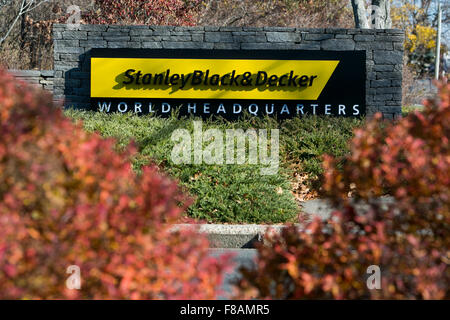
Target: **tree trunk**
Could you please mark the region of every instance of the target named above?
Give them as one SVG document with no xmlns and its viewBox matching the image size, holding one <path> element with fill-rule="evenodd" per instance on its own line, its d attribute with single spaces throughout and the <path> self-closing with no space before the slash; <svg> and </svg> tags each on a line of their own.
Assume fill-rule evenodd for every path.
<svg viewBox="0 0 450 320">
<path fill-rule="evenodd" d="M 356 28 L 369 29 L 369 25 L 366 14 L 365 1 L 363 0 L 351 0 L 352 5 L 353 9 L 355 22 L 355 26 Z"/>
<path fill-rule="evenodd" d="M 392 27 L 392 21 L 390 15 L 390 0 L 372 0 L 372 8 L 371 19 L 370 23 L 374 29 L 388 29 Z"/>
</svg>

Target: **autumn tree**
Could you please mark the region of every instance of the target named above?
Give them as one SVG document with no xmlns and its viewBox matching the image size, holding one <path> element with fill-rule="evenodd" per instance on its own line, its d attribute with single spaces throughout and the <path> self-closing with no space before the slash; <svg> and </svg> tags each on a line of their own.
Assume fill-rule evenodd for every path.
<svg viewBox="0 0 450 320">
<path fill-rule="evenodd" d="M 28 13 L 34 10 L 40 6 L 45 3 L 51 0 L 22 0 L 18 1 L 12 0 L 2 0 L 0 3 L 0 10 L 7 9 L 9 6 L 11 10 L 10 20 L 5 17 L 2 26 L 1 25 L 3 34 L 0 35 L 0 48 L 4 42 L 10 34 L 13 29 L 19 20 Z"/>
<path fill-rule="evenodd" d="M 67 23 L 71 16 L 71 12 L 66 10 L 71 6 L 79 6 L 81 18 L 80 23 L 107 24 L 191 25 L 195 24 L 196 13 L 201 7 L 201 0 L 151 0 L 147 1 L 137 0 L 60 0 L 56 1 L 46 0 L 1 0 L 0 5 L 0 63 L 9 68 L 26 69 L 38 68 L 43 69 L 51 69 L 53 61 L 51 53 L 53 44 L 51 31 L 53 23 Z"/>
<path fill-rule="evenodd" d="M 204 8 L 198 12 L 196 20 L 196 25 L 238 26 L 253 26 L 257 27 L 270 26 L 315 28 L 328 27 L 343 28 L 352 26 L 352 16 L 351 11 L 348 7 L 348 0 L 317 0 L 313 1 L 305 0 L 262 0 L 258 1 L 246 0 L 227 0 L 223 1 L 211 0 L 206 0 Z"/>
<path fill-rule="evenodd" d="M 101 24 L 130 24 L 153 25 L 191 25 L 195 24 L 193 13 L 198 9 L 201 2 L 200 0 L 149 0 L 145 1 L 139 0 L 95 0 L 95 5 L 93 9 L 82 14 L 84 23 Z"/>
<path fill-rule="evenodd" d="M 147 166 L 139 176 L 131 169 L 131 158 L 136 154 L 133 145 L 120 152 L 116 152 L 116 141 L 83 131 L 81 124 L 75 124 L 63 115 L 61 108 L 53 104 L 50 94 L 18 82 L 4 70 L 0 70 L 0 299 L 213 299 L 218 296 L 224 268 L 227 264 L 227 258 L 217 260 L 208 255 L 209 244 L 205 236 L 189 231 L 176 231 L 171 229 L 172 224 L 179 221 L 190 200 L 172 180 L 160 172 L 156 166 Z M 81 290 L 72 290 L 66 287 L 67 269 L 70 265 L 80 268 Z"/>
<path fill-rule="evenodd" d="M 431 67 L 435 60 L 435 55 L 437 28 L 437 16 L 435 10 L 436 0 L 423 0 L 419 2 L 408 0 L 401 0 L 394 5 L 392 9 L 393 26 L 405 30 L 406 36 L 405 48 L 408 60 L 408 64 L 419 77 L 427 75 Z M 443 10 L 444 24 L 450 22 L 450 4 L 445 4 L 442 6 Z M 442 54 L 447 51 L 447 47 L 443 44 L 441 50 Z"/>
</svg>

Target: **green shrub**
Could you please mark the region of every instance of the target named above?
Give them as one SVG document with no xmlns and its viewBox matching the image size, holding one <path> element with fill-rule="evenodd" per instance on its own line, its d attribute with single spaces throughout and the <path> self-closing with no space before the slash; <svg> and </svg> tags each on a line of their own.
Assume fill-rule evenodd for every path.
<svg viewBox="0 0 450 320">
<path fill-rule="evenodd" d="M 323 170 L 320 165 L 324 152 L 339 156 L 344 155 L 348 149 L 347 143 L 352 134 L 352 128 L 361 124 L 363 120 L 353 119 L 317 117 L 308 117 L 278 122 L 271 118 L 261 118 L 247 117 L 239 121 L 231 122 L 224 120 L 209 120 L 203 122 L 203 129 L 214 128 L 224 129 L 241 128 L 245 130 L 250 128 L 261 129 L 280 129 L 280 167 L 279 174 L 270 176 L 261 175 L 257 165 L 175 165 L 170 159 L 173 143 L 170 138 L 174 129 L 185 128 L 193 132 L 193 118 L 176 119 L 175 117 L 165 119 L 148 116 L 139 116 L 128 114 L 105 114 L 85 111 L 67 110 L 65 114 L 76 120 L 83 120 L 84 129 L 98 132 L 103 136 L 117 138 L 119 148 L 128 144 L 130 140 L 134 141 L 139 151 L 133 162 L 135 170 L 139 170 L 142 165 L 151 162 L 155 163 L 172 176 L 177 178 L 182 186 L 186 187 L 195 198 L 195 203 L 187 210 L 190 217 L 215 222 L 275 223 L 293 221 L 299 210 L 292 193 L 292 184 L 295 174 L 307 174 L 311 179 L 305 183 L 318 182 Z"/>
<path fill-rule="evenodd" d="M 212 222 L 230 222 L 273 223 L 293 220 L 298 209 L 290 192 L 289 182 L 285 173 L 269 176 L 260 175 L 260 165 L 238 165 L 174 164 L 171 160 L 171 154 L 174 144 L 171 140 L 172 130 L 185 128 L 193 133 L 193 119 L 178 119 L 174 118 L 164 119 L 147 116 L 140 117 L 131 115 L 111 114 L 105 114 L 70 110 L 65 113 L 76 119 L 83 119 L 85 128 L 89 131 L 97 131 L 105 137 L 110 136 L 118 138 L 119 147 L 127 144 L 131 138 L 139 150 L 139 155 L 134 160 L 135 169 L 139 170 L 141 165 L 151 162 L 155 163 L 172 176 L 179 180 L 180 184 L 188 189 L 195 198 L 195 203 L 188 209 L 189 217 L 206 220 Z M 213 128 L 230 128 L 230 124 L 226 122 L 216 121 L 203 122 L 203 129 Z"/>
<path fill-rule="evenodd" d="M 353 130 L 362 125 L 364 120 L 356 118 L 322 117 L 308 116 L 303 118 L 296 118 L 285 121 L 281 126 L 283 141 L 280 146 L 283 148 L 283 155 L 285 159 L 285 163 L 299 163 L 301 172 L 310 175 L 310 181 L 317 181 L 323 174 L 322 160 L 324 154 L 329 154 L 340 158 L 349 152 L 349 142 L 353 135 Z"/>
</svg>

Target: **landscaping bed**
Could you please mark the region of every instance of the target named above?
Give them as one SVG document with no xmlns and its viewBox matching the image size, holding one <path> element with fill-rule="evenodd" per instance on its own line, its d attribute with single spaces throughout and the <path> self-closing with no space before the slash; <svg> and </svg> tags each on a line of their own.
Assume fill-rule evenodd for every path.
<svg viewBox="0 0 450 320">
<path fill-rule="evenodd" d="M 105 137 L 113 137 L 117 139 L 117 145 L 119 149 L 134 141 L 138 151 L 132 161 L 134 169 L 139 171 L 142 166 L 153 162 L 169 175 L 178 180 L 180 185 L 187 190 L 194 200 L 187 213 L 189 217 L 212 223 L 250 223 L 269 224 L 295 221 L 299 211 L 299 202 L 317 197 L 320 186 L 320 177 L 322 172 L 321 157 L 326 153 L 336 156 L 342 156 L 348 152 L 348 142 L 355 127 L 361 126 L 364 120 L 323 117 L 303 117 L 279 122 L 270 118 L 245 117 L 241 120 L 233 122 L 219 119 L 203 121 L 203 131 L 210 128 L 225 129 L 280 129 L 280 167 L 276 175 L 260 175 L 261 165 L 244 164 L 240 165 L 174 164 L 171 160 L 171 153 L 175 143 L 171 141 L 171 134 L 176 129 L 184 128 L 192 132 L 194 118 L 177 119 L 176 117 L 164 118 L 126 114 L 106 114 L 75 110 L 66 110 L 65 114 L 75 120 L 82 120 L 84 128 L 91 132 L 95 131 Z"/>
</svg>

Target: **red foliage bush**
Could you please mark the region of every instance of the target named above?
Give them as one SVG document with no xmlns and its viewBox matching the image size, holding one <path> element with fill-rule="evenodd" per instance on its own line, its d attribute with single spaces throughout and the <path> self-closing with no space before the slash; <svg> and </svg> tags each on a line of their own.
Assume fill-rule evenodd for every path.
<svg viewBox="0 0 450 320">
<path fill-rule="evenodd" d="M 450 85 L 441 83 L 439 100 L 426 102 L 425 111 L 411 114 L 395 123 L 380 125 L 380 116 L 369 122 L 367 128 L 357 130 L 351 146 L 351 154 L 346 157 L 343 169 L 338 170 L 334 159 L 327 157 L 325 161 L 325 192 L 338 209 L 328 221 L 313 220 L 303 232 L 291 226 L 279 235 L 267 236 L 267 245 L 259 247 L 258 270 L 243 269 L 244 278 L 239 285 L 247 297 L 287 299 L 322 298 L 353 299 L 357 298 L 432 299 L 450 298 L 450 113 Z M 377 265 L 381 270 L 381 288 L 369 290 L 366 285 L 367 267 Z M 392 204 L 381 204 L 379 198 L 388 193 L 392 198 Z M 365 203 L 367 210 L 362 211 L 356 203 Z"/>
<path fill-rule="evenodd" d="M 87 133 L 64 117 L 60 109 L 54 106 L 50 95 L 17 82 L 13 77 L 0 69 L 0 299 L 76 298 L 89 299 L 180 299 L 215 298 L 226 262 L 213 259 L 207 255 L 208 243 L 206 238 L 186 232 L 169 232 L 170 224 L 179 218 L 189 201 L 173 182 L 158 172 L 157 167 L 146 167 L 140 177 L 132 171 L 129 159 L 135 150 L 131 147 L 121 154 L 114 151 L 115 141 Z M 72 264 L 81 268 L 81 290 L 66 289 L 66 270 Z"/>
</svg>

